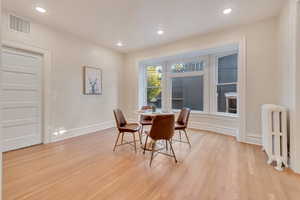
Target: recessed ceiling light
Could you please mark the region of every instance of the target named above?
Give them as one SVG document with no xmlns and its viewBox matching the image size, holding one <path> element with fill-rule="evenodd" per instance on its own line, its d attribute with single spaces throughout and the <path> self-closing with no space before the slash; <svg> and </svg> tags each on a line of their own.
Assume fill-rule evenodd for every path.
<svg viewBox="0 0 300 200">
<path fill-rule="evenodd" d="M 123 45 L 123 44 L 120 40 L 116 45 L 120 47 L 124 46 Z"/>
<path fill-rule="evenodd" d="M 164 33 L 164 31 L 162 30 L 158 30 L 157 33 L 159 35 L 163 35 Z"/>
<path fill-rule="evenodd" d="M 232 12 L 232 8 L 227 8 L 223 10 L 223 14 L 227 15 L 231 13 Z"/>
<path fill-rule="evenodd" d="M 38 12 L 42 13 L 46 13 L 47 12 L 46 9 L 45 9 L 41 7 L 37 7 L 35 8 Z"/>
</svg>

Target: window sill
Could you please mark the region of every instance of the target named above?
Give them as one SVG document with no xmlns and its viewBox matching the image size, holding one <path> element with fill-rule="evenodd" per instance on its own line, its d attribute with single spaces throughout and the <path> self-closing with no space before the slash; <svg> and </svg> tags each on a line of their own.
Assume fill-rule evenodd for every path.
<svg viewBox="0 0 300 200">
<path fill-rule="evenodd" d="M 237 118 L 239 118 L 239 115 L 238 114 L 224 113 L 209 113 L 212 115 L 224 117 Z"/>
<path fill-rule="evenodd" d="M 198 116 L 196 115 L 200 116 L 204 116 L 217 117 L 222 117 L 235 119 L 239 118 L 239 115 L 238 114 L 222 113 L 211 113 L 202 111 L 198 111 L 192 110 L 191 113 L 191 115 Z M 181 111 L 179 110 L 173 110 L 174 113 L 178 113 Z"/>
</svg>

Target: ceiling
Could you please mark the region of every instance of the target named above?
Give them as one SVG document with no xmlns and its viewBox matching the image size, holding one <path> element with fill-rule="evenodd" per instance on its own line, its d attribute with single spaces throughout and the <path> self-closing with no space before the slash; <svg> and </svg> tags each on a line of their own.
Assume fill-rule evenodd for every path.
<svg viewBox="0 0 300 200">
<path fill-rule="evenodd" d="M 274 16 L 278 14 L 284 0 L 3 0 L 3 7 L 7 10 L 29 18 L 46 25 L 65 31 L 69 32 L 92 41 L 96 43 L 119 51 L 126 52 L 166 43 L 188 37 L 189 36 L 203 33 L 219 29 L 238 24 L 248 23 L 269 17 Z M 42 14 L 37 12 L 33 9 L 38 5 L 47 9 L 47 14 Z M 229 7 L 234 11 L 229 15 L 223 15 L 222 10 Z M 160 36 L 156 33 L 158 29 L 163 29 L 166 33 Z M 117 48 L 116 43 L 121 40 L 125 45 Z"/>
</svg>

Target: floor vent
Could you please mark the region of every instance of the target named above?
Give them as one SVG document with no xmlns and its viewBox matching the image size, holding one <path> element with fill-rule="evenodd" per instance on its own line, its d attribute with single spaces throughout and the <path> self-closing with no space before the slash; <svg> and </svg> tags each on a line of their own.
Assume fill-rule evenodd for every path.
<svg viewBox="0 0 300 200">
<path fill-rule="evenodd" d="M 30 33 L 30 22 L 26 20 L 16 16 L 12 15 L 10 15 L 9 20 L 9 25 L 10 29 L 18 32 L 27 33 L 27 34 Z"/>
</svg>

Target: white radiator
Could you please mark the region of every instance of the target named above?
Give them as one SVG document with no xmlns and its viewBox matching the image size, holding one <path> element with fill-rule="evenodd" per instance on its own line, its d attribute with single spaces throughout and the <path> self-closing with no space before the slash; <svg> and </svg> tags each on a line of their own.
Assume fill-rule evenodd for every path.
<svg viewBox="0 0 300 200">
<path fill-rule="evenodd" d="M 276 170 L 283 171 L 283 166 L 288 167 L 288 154 L 287 131 L 287 109 L 281 106 L 268 104 L 262 106 L 262 123 L 263 145 L 263 149 L 267 154 L 269 159 L 268 162 L 270 165 L 274 161 L 277 163 Z"/>
</svg>

